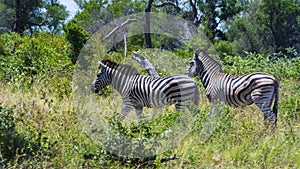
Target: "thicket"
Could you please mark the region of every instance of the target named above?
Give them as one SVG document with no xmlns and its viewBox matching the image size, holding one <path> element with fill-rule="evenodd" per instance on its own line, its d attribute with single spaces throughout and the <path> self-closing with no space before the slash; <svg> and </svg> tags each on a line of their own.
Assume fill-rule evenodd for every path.
<svg viewBox="0 0 300 169">
<path fill-rule="evenodd" d="M 41 32 L 37 34 L 29 36 L 27 35 L 22 36 L 16 33 L 13 32 L 9 33 L 0 34 L 0 78 L 1 82 L 10 86 L 17 90 L 18 89 L 31 89 L 34 85 L 43 88 L 47 88 L 47 90 L 51 90 L 58 91 L 57 96 L 62 97 L 71 92 L 70 83 L 73 69 L 73 65 L 70 58 L 71 54 L 71 45 L 63 36 L 45 32 Z"/>
<path fill-rule="evenodd" d="M 284 55 L 280 58 L 274 57 L 269 55 L 259 54 L 249 52 L 245 52 L 247 56 L 243 58 L 239 56 L 232 56 L 225 54 L 225 55 L 222 61 L 223 67 L 225 71 L 226 72 L 234 75 L 238 75 L 257 71 L 260 71 L 269 73 L 273 75 L 277 78 L 281 80 L 299 80 L 300 76 L 300 57 L 289 58 L 288 56 Z M 296 51 L 290 48 L 290 52 L 294 54 L 293 55 L 297 56 L 298 55 Z"/>
<path fill-rule="evenodd" d="M 256 71 L 263 71 L 272 74 L 280 80 L 284 93 L 290 90 L 296 92 L 291 94 L 280 93 L 287 98 L 280 97 L 280 120 L 282 136 L 274 138 L 280 143 L 284 142 L 288 146 L 295 146 L 295 148 L 276 148 L 275 156 L 281 151 L 286 151 L 283 156 L 290 152 L 294 153 L 290 161 L 278 162 L 273 165 L 268 161 L 273 155 L 268 153 L 273 151 L 270 145 L 263 140 L 257 140 L 263 145 L 257 145 L 266 157 L 256 157 L 266 159 L 266 161 L 255 161 L 255 157 L 248 157 L 246 153 L 239 152 L 239 150 L 255 151 L 250 145 L 249 136 L 243 131 L 254 134 L 256 130 L 252 120 L 247 124 L 247 119 L 234 120 L 235 116 L 227 106 L 224 110 L 224 118 L 219 122 L 214 135 L 205 145 L 198 142 L 180 147 L 176 150 L 171 150 L 163 154 L 149 158 L 139 159 L 125 158 L 114 155 L 95 144 L 82 130 L 81 122 L 72 108 L 71 97 L 72 88 L 71 88 L 73 68 L 72 61 L 74 54 L 71 50 L 72 46 L 64 35 L 55 35 L 47 33 L 41 33 L 29 36 L 25 35 L 21 36 L 15 33 L 0 34 L 0 79 L 2 87 L 1 91 L 12 96 L 9 103 L 1 104 L 0 109 L 0 166 L 11 167 L 27 167 L 31 166 L 39 168 L 48 167 L 58 168 L 63 167 L 97 167 L 101 166 L 134 167 L 142 166 L 167 167 L 160 159 L 164 157 L 172 157 L 178 150 L 181 156 L 189 158 L 179 166 L 191 166 L 202 164 L 193 154 L 203 154 L 202 149 L 206 150 L 211 159 L 219 157 L 210 157 L 214 151 L 223 151 L 229 154 L 227 158 L 236 158 L 231 166 L 238 167 L 260 166 L 273 167 L 280 164 L 290 164 L 297 156 L 296 152 L 298 146 L 296 140 L 300 137 L 296 134 L 300 107 L 298 89 L 299 91 L 300 63 L 299 57 L 292 58 L 286 57 L 276 58 L 262 54 L 246 53 L 246 57 L 234 56 L 223 53 L 221 60 L 224 71 L 236 75 Z M 134 123 L 126 128 L 112 118 L 107 119 L 108 123 L 117 131 L 131 137 L 143 136 L 152 137 L 165 130 L 170 121 L 174 120 L 172 116 L 168 116 L 143 124 Z M 206 107 L 201 107 L 201 112 L 191 134 L 186 137 L 184 144 L 197 139 L 194 135 L 200 131 L 205 118 L 205 114 L 209 111 L 209 106 L 205 102 L 204 96 L 200 103 Z M 192 51 L 182 50 L 176 53 L 188 61 L 193 55 Z M 113 58 L 123 58 L 123 53 L 111 52 L 106 56 Z M 209 163 L 213 164 L 220 159 L 202 163 L 209 167 Z M 234 152 L 226 149 L 226 145 L 235 148 Z M 219 143 L 223 139 L 230 139 L 226 142 Z M 242 139 L 246 139 L 247 143 L 241 143 Z M 298 56 L 294 49 L 289 50 Z M 118 140 L 111 140 L 107 139 L 118 144 Z M 144 146 L 135 142 L 135 146 Z M 97 96 L 100 100 L 106 98 Z M 168 163 L 169 167 L 175 165 Z M 287 86 L 287 81 L 292 86 Z M 218 150 L 213 145 L 219 146 Z M 190 155 L 184 154 L 191 151 Z M 261 118 L 256 120 L 262 122 Z M 236 143 L 240 147 L 235 147 Z M 200 87 L 201 92 L 204 88 Z"/>
</svg>

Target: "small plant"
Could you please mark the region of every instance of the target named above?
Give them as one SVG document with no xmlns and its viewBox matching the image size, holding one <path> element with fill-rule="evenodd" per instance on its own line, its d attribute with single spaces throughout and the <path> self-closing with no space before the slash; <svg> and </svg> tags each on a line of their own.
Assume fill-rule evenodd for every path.
<svg viewBox="0 0 300 169">
<path fill-rule="evenodd" d="M 17 133 L 16 128 L 16 124 L 18 120 L 13 114 L 13 113 L 12 109 L 3 107 L 0 104 L 0 167 L 3 166 L 9 166 L 11 162 L 12 163 L 17 163 L 20 157 L 23 157 L 30 153 L 30 149 L 26 146 L 28 142 L 22 136 Z"/>
</svg>

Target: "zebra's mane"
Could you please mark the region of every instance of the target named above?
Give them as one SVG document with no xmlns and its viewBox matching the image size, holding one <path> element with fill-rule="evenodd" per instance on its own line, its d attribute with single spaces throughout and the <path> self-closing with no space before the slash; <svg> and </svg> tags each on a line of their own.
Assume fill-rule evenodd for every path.
<svg viewBox="0 0 300 169">
<path fill-rule="evenodd" d="M 104 58 L 106 59 L 101 60 L 102 63 L 107 66 L 111 68 L 113 68 L 117 66 L 119 64 L 109 59 Z"/>
<path fill-rule="evenodd" d="M 197 50 L 195 53 L 196 57 L 197 55 L 200 61 L 201 59 L 202 63 L 203 61 L 211 63 L 210 64 L 210 66 L 212 66 L 215 70 L 219 70 L 217 71 L 223 72 L 222 67 L 222 65 L 220 63 L 210 56 L 203 50 Z"/>
<path fill-rule="evenodd" d="M 139 74 L 137 69 L 134 67 L 130 65 L 126 64 L 120 64 L 109 59 L 102 59 L 104 60 L 100 61 L 108 67 L 112 69 L 118 70 L 121 73 L 125 75 L 137 75 Z"/>
</svg>

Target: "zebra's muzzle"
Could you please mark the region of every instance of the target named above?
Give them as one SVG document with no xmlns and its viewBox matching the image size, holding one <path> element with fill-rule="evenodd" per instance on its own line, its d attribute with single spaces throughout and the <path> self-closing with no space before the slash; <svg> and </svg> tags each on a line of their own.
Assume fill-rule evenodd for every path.
<svg viewBox="0 0 300 169">
<path fill-rule="evenodd" d="M 96 88 L 94 81 L 91 86 L 91 91 L 94 93 L 99 93 L 100 91 L 100 90 Z"/>
</svg>

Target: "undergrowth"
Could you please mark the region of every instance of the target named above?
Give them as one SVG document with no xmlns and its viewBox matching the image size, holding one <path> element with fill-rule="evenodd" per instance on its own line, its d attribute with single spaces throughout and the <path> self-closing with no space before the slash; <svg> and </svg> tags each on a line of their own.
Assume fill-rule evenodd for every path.
<svg viewBox="0 0 300 169">
<path fill-rule="evenodd" d="M 46 57 L 45 51 L 52 52 L 47 50 L 37 49 L 34 52 L 41 52 L 39 66 L 35 66 L 28 63 L 23 63 L 15 57 L 7 63 L 10 63 L 0 69 L 4 70 L 0 75 L 1 80 L 0 99 L 0 168 L 300 168 L 300 119 L 299 69 L 300 63 L 298 58 L 291 59 L 283 58 L 276 60 L 262 55 L 249 53 L 247 58 L 234 57 L 226 56 L 223 62 L 225 71 L 234 74 L 240 74 L 255 71 L 263 71 L 273 74 L 280 80 L 278 125 L 273 133 L 264 127 L 262 112 L 253 105 L 242 108 L 233 108 L 225 105 L 221 105 L 219 114 L 215 115 L 216 119 L 212 120 L 207 114 L 210 109 L 210 105 L 207 101 L 203 87 L 199 83 L 201 96 L 199 108 L 200 112 L 196 117 L 190 131 L 184 137 L 177 146 L 159 154 L 155 154 L 151 152 L 149 156 L 141 158 L 129 157 L 118 155 L 97 143 L 84 129 L 84 125 L 74 108 L 71 85 L 72 67 L 68 61 L 52 73 L 48 71 L 41 76 L 35 71 L 44 66 L 55 66 L 54 60 L 47 60 L 45 65 L 42 60 Z M 118 114 L 109 114 L 105 120 L 111 127 L 115 131 L 131 138 L 150 138 L 159 136 L 176 122 L 177 113 L 173 114 L 172 109 L 167 109 L 160 118 L 144 122 L 133 122 L 129 126 L 114 120 Z M 106 106 L 113 105 L 114 100 L 107 96 L 95 96 L 99 103 Z M 0 58 L 3 62 L 8 60 L 8 55 L 15 55 L 7 48 L 3 48 L 1 52 L 7 55 Z M 119 140 L 108 136 L 106 139 L 111 146 Z M 61 48 L 49 42 L 67 55 L 67 45 Z M 21 65 L 9 73 L 10 69 L 9 65 Z M 20 39 L 16 37 L 18 44 L 29 39 Z M 143 144 L 137 142 L 133 145 L 141 148 Z M 63 62 L 65 55 L 57 59 Z M 20 45 L 18 51 L 27 47 Z M 20 51 L 20 55 L 24 56 L 28 54 Z M 27 76 L 19 75 L 20 70 Z M 35 38 L 42 38 L 40 34 Z M 30 83 L 26 81 L 28 75 Z M 20 66 L 31 67 L 27 69 Z M 50 38 L 55 40 L 55 36 Z M 209 126 L 213 127 L 210 131 Z"/>
</svg>

